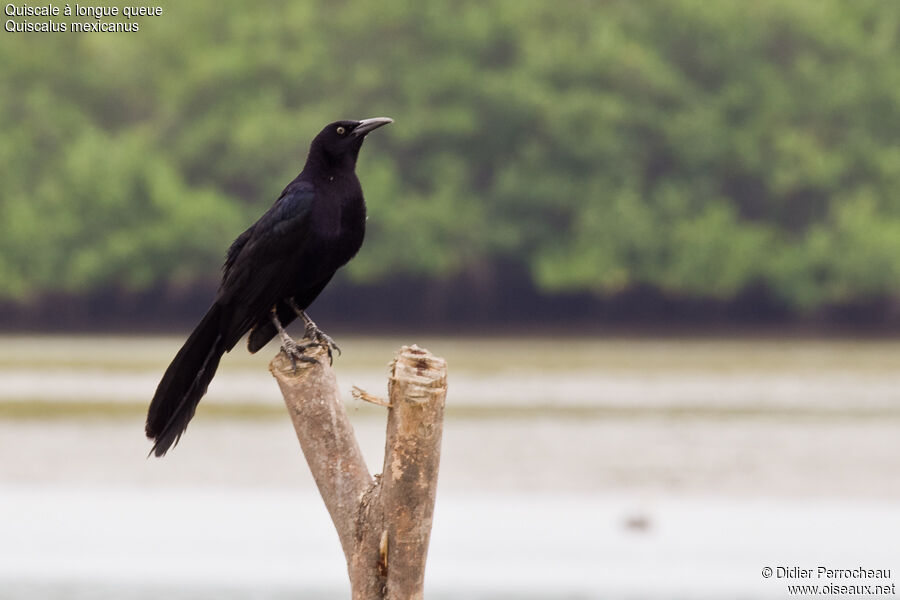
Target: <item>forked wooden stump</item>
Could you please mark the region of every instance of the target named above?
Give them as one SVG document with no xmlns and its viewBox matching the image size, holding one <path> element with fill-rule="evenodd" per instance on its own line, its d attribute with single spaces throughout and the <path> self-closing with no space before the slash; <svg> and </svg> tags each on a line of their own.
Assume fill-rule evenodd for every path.
<svg viewBox="0 0 900 600">
<path fill-rule="evenodd" d="M 324 350 L 316 349 L 307 355 L 317 358 L 318 363 L 297 362 L 296 373 L 285 353 L 280 353 L 270 362 L 270 370 L 278 381 L 302 449 L 338 533 L 348 566 L 353 599 L 358 600 L 382 599 L 411 600 L 423 598 L 424 573 L 436 493 L 446 390 L 446 361 L 414 345 L 402 347 L 392 363 L 388 384 L 388 416 L 383 475 L 370 476 L 339 394 L 336 378 Z M 358 395 L 366 399 L 373 397 L 359 390 Z"/>
</svg>

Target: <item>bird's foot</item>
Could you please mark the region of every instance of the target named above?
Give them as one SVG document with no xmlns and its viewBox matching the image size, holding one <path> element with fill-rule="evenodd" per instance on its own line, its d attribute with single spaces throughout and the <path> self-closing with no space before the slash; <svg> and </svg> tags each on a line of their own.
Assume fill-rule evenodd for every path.
<svg viewBox="0 0 900 600">
<path fill-rule="evenodd" d="M 306 348 L 314 346 L 320 346 L 327 351 L 330 363 L 333 363 L 333 357 L 332 352 L 335 351 L 340 355 L 341 351 L 333 339 L 316 326 L 311 320 L 307 322 L 304 332 L 304 339 L 309 340 L 308 342 L 300 345 L 301 348 Z"/>
<path fill-rule="evenodd" d="M 292 339 L 285 335 L 282 339 L 281 351 L 288 357 L 291 363 L 294 374 L 296 374 L 298 361 L 314 364 L 318 364 L 318 360 L 304 354 L 304 350 L 311 345 L 307 344 L 298 344 Z"/>
<path fill-rule="evenodd" d="M 308 342 L 300 346 L 306 348 L 314 346 L 319 346 L 326 350 L 328 354 L 330 364 L 333 364 L 333 356 L 332 352 L 335 351 L 340 355 L 341 351 L 333 339 L 322 331 L 310 318 L 305 311 L 298 306 L 293 298 L 288 298 L 288 303 L 302 320 L 305 326 L 304 337 Z"/>
</svg>

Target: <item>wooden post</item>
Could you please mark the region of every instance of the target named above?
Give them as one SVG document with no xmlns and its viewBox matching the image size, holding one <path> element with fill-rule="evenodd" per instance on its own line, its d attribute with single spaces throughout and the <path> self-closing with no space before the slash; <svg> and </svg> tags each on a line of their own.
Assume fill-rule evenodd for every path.
<svg viewBox="0 0 900 600">
<path fill-rule="evenodd" d="M 289 359 L 281 352 L 270 362 L 270 370 L 278 381 L 302 449 L 336 529 L 345 555 L 354 600 L 414 600 L 423 598 L 424 572 L 435 501 L 446 390 L 446 361 L 414 345 L 401 347 L 391 366 L 387 431 L 383 473 L 374 477 L 369 474 L 339 394 L 336 378 L 324 350 L 316 349 L 307 355 L 317 358 L 318 364 L 298 362 L 296 374 Z"/>
</svg>

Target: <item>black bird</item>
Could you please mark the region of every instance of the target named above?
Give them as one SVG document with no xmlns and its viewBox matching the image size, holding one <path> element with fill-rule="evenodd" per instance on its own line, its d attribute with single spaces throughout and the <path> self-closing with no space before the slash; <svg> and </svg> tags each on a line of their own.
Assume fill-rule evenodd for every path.
<svg viewBox="0 0 900 600">
<path fill-rule="evenodd" d="M 304 311 L 322 291 L 337 270 L 357 253 L 364 239 L 366 211 L 361 185 L 355 173 L 356 160 L 365 136 L 374 129 L 392 122 L 390 118 L 372 118 L 359 121 L 339 121 L 326 126 L 312 141 L 304 169 L 284 190 L 271 208 L 233 242 L 227 253 L 221 282 L 215 300 L 170 364 L 158 386 L 149 408 L 145 432 L 154 442 L 152 453 L 161 457 L 180 439 L 215 373 L 223 353 L 231 350 L 249 330 L 248 348 L 251 353 L 258 351 L 277 334 L 281 335 L 282 347 L 293 360 L 315 360 L 302 355 L 302 350 L 314 344 L 326 346 L 329 354 L 338 346 L 309 319 Z M 307 343 L 298 345 L 282 329 L 298 316 L 304 321 Z"/>
</svg>

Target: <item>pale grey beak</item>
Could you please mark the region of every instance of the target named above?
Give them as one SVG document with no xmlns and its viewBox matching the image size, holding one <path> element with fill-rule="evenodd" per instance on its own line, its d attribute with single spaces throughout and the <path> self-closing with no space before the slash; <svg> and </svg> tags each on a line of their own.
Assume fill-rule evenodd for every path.
<svg viewBox="0 0 900 600">
<path fill-rule="evenodd" d="M 351 133 L 352 136 L 357 137 L 364 136 L 369 132 L 382 126 L 393 122 L 393 119 L 385 117 L 377 117 L 375 118 L 364 119 L 358 122 L 358 124 Z"/>
</svg>

